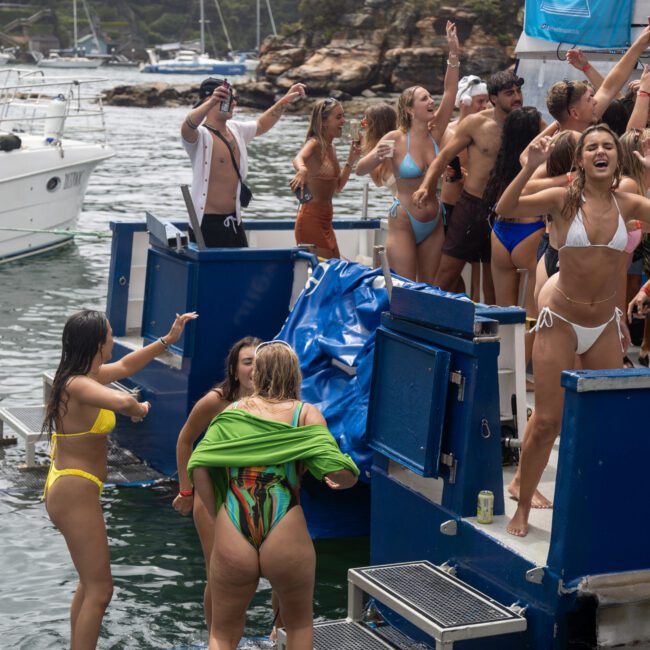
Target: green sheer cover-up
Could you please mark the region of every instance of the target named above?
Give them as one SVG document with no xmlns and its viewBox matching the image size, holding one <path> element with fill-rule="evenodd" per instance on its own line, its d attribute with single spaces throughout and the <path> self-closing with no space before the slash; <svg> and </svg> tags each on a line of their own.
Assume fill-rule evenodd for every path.
<svg viewBox="0 0 650 650">
<path fill-rule="evenodd" d="M 301 461 L 306 469 L 320 482 L 327 473 L 346 469 L 358 476 L 360 471 L 349 455 L 343 454 L 325 425 L 313 425 L 294 427 L 287 423 L 262 418 L 240 409 L 227 409 L 213 419 L 204 436 L 191 455 L 187 468 L 189 476 L 193 482 L 193 470 L 198 467 L 209 468 L 215 488 L 216 506 L 217 512 L 224 501 L 228 486 L 227 467 L 250 467 L 282 464 L 294 461 Z"/>
</svg>

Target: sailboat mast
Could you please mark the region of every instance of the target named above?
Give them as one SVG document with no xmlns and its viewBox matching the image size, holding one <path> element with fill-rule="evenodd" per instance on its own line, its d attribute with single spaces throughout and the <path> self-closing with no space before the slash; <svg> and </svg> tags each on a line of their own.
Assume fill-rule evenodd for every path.
<svg viewBox="0 0 650 650">
<path fill-rule="evenodd" d="M 200 0 L 200 53 L 205 55 L 205 24 L 204 5 L 204 1 Z"/>
<path fill-rule="evenodd" d="M 77 5 L 76 0 L 73 0 L 73 21 L 74 53 L 77 57 L 77 44 L 78 40 L 77 25 Z"/>
<path fill-rule="evenodd" d="M 256 37 L 256 48 L 259 53 L 260 46 L 260 21 L 261 17 L 260 6 L 260 0 L 256 0 L 256 18 L 257 16 L 256 25 L 257 30 Z"/>
</svg>

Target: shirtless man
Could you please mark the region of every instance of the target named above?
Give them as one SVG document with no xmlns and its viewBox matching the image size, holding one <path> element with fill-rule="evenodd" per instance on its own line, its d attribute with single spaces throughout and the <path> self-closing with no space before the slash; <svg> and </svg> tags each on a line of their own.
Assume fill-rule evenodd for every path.
<svg viewBox="0 0 650 650">
<path fill-rule="evenodd" d="M 208 78 L 201 83 L 198 101 L 186 117 L 181 127 L 182 143 L 191 160 L 193 173 L 191 196 L 207 247 L 247 247 L 247 241 L 241 220 L 241 181 L 246 178 L 248 167 L 247 146 L 253 138 L 269 131 L 278 121 L 289 104 L 305 94 L 305 85 L 294 84 L 284 96 L 256 120 L 248 121 L 231 121 L 236 103 L 229 90 L 220 79 Z M 222 103 L 231 100 L 229 111 L 221 112 Z M 233 156 L 239 170 L 238 174 L 233 163 Z"/>
<path fill-rule="evenodd" d="M 441 147 L 446 146 L 452 139 L 460 122 L 468 116 L 486 109 L 489 101 L 485 82 L 475 75 L 464 76 L 459 82 L 455 105 L 459 112 L 459 117 L 448 125 L 441 141 Z M 453 211 L 462 191 L 464 183 L 464 175 L 467 164 L 467 152 L 463 151 L 453 159 L 444 177 L 441 189 L 441 197 L 445 210 L 445 231 L 447 230 L 452 219 Z M 478 301 L 480 297 L 480 267 L 478 262 L 472 265 L 470 297 L 474 300 Z M 461 277 L 455 290 L 460 293 L 465 292 L 465 287 Z"/>
<path fill-rule="evenodd" d="M 511 72 L 503 71 L 491 76 L 487 85 L 489 98 L 494 107 L 466 118 L 458 125 L 454 137 L 442 150 L 428 170 L 419 189 L 413 195 L 413 201 L 419 205 L 438 202 L 435 192 L 439 178 L 444 172 L 452 159 L 466 149 L 468 157 L 467 174 L 463 190 L 454 210 L 453 217 L 442 250 L 442 259 L 434 284 L 445 290 L 454 291 L 465 263 L 480 262 L 489 263 L 491 250 L 491 232 L 487 217 L 489 206 L 485 205 L 482 199 L 486 184 L 500 148 L 502 129 L 506 116 L 513 110 L 522 106 L 523 102 L 521 87 L 525 81 Z M 495 296 L 491 275 L 484 278 L 483 297 L 486 304 L 494 304 Z"/>
</svg>

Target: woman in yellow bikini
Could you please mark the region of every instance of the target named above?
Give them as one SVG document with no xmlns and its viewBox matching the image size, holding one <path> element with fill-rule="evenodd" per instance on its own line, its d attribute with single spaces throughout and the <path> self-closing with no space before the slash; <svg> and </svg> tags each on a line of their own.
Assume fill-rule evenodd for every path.
<svg viewBox="0 0 650 650">
<path fill-rule="evenodd" d="M 177 316 L 168 334 L 157 341 L 127 355 L 117 362 L 110 364 L 113 342 L 111 327 L 104 315 L 96 311 L 84 310 L 69 317 L 63 331 L 61 360 L 55 376 L 43 426 L 51 441 L 51 462 L 44 493 L 46 508 L 52 522 L 63 534 L 80 579 L 71 604 L 71 650 L 88 650 L 96 647 L 104 612 L 112 596 L 112 583 L 107 535 L 99 498 L 107 472 L 107 435 L 115 426 L 115 411 L 141 422 L 151 408 L 148 402 L 139 403 L 132 396 L 109 389 L 106 385 L 137 372 L 179 339 L 186 323 L 198 316 L 193 312 Z"/>
</svg>

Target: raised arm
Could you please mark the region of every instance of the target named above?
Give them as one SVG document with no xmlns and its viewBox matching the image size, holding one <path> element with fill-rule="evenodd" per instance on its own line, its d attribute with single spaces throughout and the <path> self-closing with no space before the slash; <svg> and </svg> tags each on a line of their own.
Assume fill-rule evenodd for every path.
<svg viewBox="0 0 650 650">
<path fill-rule="evenodd" d="M 335 192 L 341 192 L 348 181 L 351 172 L 355 162 L 359 159 L 361 152 L 360 144 L 351 141 L 347 159 L 343 166 L 341 166 Z"/>
<path fill-rule="evenodd" d="M 180 432 L 176 448 L 177 467 L 179 486 L 179 493 L 172 503 L 173 507 L 183 515 L 191 514 L 193 502 L 192 485 L 187 472 L 187 466 L 196 440 L 208 427 L 212 419 L 227 407 L 229 402 L 223 399 L 221 393 L 215 390 L 211 390 L 195 404 Z"/>
<path fill-rule="evenodd" d="M 643 69 L 633 110 L 628 121 L 626 130 L 629 131 L 633 129 L 644 130 L 646 127 L 648 119 L 648 113 L 650 105 L 650 65 L 645 64 Z"/>
<path fill-rule="evenodd" d="M 440 152 L 432 164 L 428 169 L 420 186 L 412 196 L 414 203 L 420 207 L 429 199 L 432 193 L 435 193 L 439 177 L 442 175 L 453 158 L 470 145 L 472 141 L 471 130 L 478 115 L 470 115 L 460 122 L 453 137 L 450 141 Z"/>
<path fill-rule="evenodd" d="M 584 74 L 595 90 L 598 90 L 604 81 L 604 78 L 601 73 L 592 66 L 585 55 L 579 47 L 568 51 L 566 55 L 566 58 L 569 64 Z"/>
<path fill-rule="evenodd" d="M 526 163 L 530 146 L 537 143 L 544 138 L 553 136 L 560 130 L 560 126 L 557 121 L 553 121 L 548 125 L 543 128 L 540 132 L 527 146 L 520 155 L 520 165 L 523 167 Z"/>
<path fill-rule="evenodd" d="M 447 21 L 446 28 L 446 32 L 449 49 L 446 72 L 444 80 L 444 89 L 442 99 L 435 116 L 433 126 L 430 131 L 437 143 L 441 142 L 442 138 L 452 116 L 454 111 L 456 94 L 458 90 L 459 72 L 460 65 L 459 56 L 460 50 L 455 23 Z"/>
<path fill-rule="evenodd" d="M 256 136 L 262 135 L 270 130 L 278 121 L 283 114 L 289 104 L 301 97 L 306 96 L 306 88 L 304 84 L 299 83 L 293 85 L 282 98 L 260 116 L 257 120 L 257 127 Z"/>
<path fill-rule="evenodd" d="M 181 315 L 177 315 L 167 335 L 140 349 L 126 355 L 115 363 L 104 364 L 100 367 L 97 380 L 102 384 L 107 384 L 131 376 L 140 370 L 179 339 L 185 327 L 186 323 L 198 317 L 197 312 L 190 312 Z"/>
<path fill-rule="evenodd" d="M 566 194 L 566 189 L 552 188 L 527 196 L 522 196 L 525 187 L 537 167 L 545 162 L 550 152 L 550 138 L 546 138 L 536 145 L 531 146 L 527 162 L 520 172 L 504 191 L 496 206 L 496 213 L 501 216 L 516 215 L 521 218 L 534 217 L 543 214 L 556 215 L 560 213 Z"/>
<path fill-rule="evenodd" d="M 209 97 L 199 106 L 191 110 L 187 115 L 181 126 L 181 133 L 182 137 L 186 142 L 195 143 L 198 138 L 197 129 L 204 120 L 211 109 L 217 104 L 230 98 L 230 92 L 228 88 L 221 86 L 215 89 L 210 97 Z"/>
<path fill-rule="evenodd" d="M 640 56 L 650 44 L 650 24 L 642 31 L 640 35 L 620 60 L 608 74 L 600 87 L 597 91 L 594 98 L 596 102 L 595 115 L 599 120 L 611 102 L 621 89 L 628 79 Z"/>
</svg>

